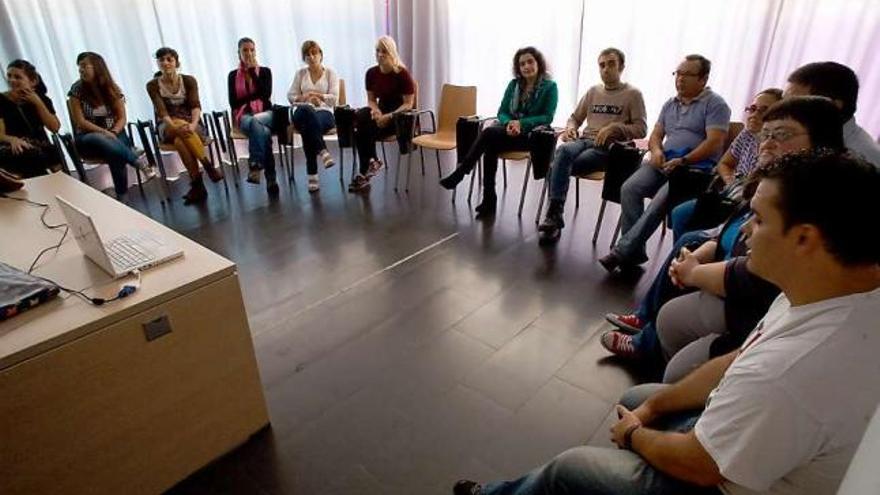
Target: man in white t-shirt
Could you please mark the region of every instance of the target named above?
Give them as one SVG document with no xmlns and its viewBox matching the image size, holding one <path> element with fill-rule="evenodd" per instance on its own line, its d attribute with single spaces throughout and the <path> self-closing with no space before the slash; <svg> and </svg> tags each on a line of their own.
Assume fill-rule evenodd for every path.
<svg viewBox="0 0 880 495">
<path fill-rule="evenodd" d="M 514 481 L 492 483 L 482 487 L 466 479 L 455 484 L 454 494 L 512 495 L 566 493 L 615 494 L 723 493 L 728 494 L 831 494 L 836 490 L 880 399 L 880 329 L 880 226 L 877 216 L 857 213 L 880 211 L 880 171 L 861 159 L 833 152 L 807 152 L 785 156 L 766 169 L 752 202 L 753 217 L 744 227 L 749 237 L 749 270 L 780 287 L 782 293 L 740 349 L 710 361 L 674 385 L 644 385 L 631 389 L 616 408 L 620 419 L 610 430 L 619 450 L 580 446 L 565 452 L 547 464 Z"/>
</svg>

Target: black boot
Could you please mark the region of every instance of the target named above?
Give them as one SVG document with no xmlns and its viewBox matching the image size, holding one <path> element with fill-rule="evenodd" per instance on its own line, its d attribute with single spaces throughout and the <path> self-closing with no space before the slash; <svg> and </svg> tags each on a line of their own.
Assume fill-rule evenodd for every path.
<svg viewBox="0 0 880 495">
<path fill-rule="evenodd" d="M 184 204 L 187 205 L 204 202 L 207 198 L 207 192 L 200 173 L 197 177 L 192 179 L 190 189 L 184 196 Z"/>
<path fill-rule="evenodd" d="M 548 207 L 545 218 L 538 228 L 539 231 L 549 233 L 556 232 L 564 228 L 563 212 L 564 210 L 564 202 L 557 200 L 551 200 Z"/>
<path fill-rule="evenodd" d="M 451 190 L 455 189 L 458 184 L 462 181 L 468 172 L 465 167 L 460 165 L 448 176 L 440 180 L 440 185 L 446 189 Z"/>
<path fill-rule="evenodd" d="M 497 206 L 497 198 L 494 190 L 484 190 L 482 202 L 474 209 L 477 212 L 476 219 L 480 219 L 494 217 Z"/>
</svg>

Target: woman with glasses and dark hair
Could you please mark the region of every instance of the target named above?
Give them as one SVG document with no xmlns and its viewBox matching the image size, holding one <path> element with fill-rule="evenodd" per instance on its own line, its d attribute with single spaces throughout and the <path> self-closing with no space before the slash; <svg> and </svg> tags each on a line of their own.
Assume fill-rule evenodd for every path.
<svg viewBox="0 0 880 495">
<path fill-rule="evenodd" d="M 272 74 L 270 68 L 260 66 L 257 61 L 255 44 L 252 39 L 246 37 L 239 39 L 238 46 L 239 66 L 228 74 L 228 98 L 232 112 L 233 124 L 248 137 L 249 157 L 249 171 L 247 182 L 259 184 L 261 171 L 265 171 L 268 193 L 273 195 L 278 193 L 278 189 L 274 159 L 271 148 L 272 138 L 272 123 L 273 119 L 271 98 L 272 90 Z"/>
<path fill-rule="evenodd" d="M 620 329 L 604 333 L 600 340 L 603 346 L 612 353 L 631 359 L 656 363 L 667 362 L 664 381 L 671 383 L 681 378 L 702 362 L 736 348 L 767 310 L 779 290 L 746 270 L 747 248 L 741 227 L 750 215 L 749 200 L 758 182 L 745 179 L 742 203 L 720 230 L 688 232 L 679 239 L 637 310 L 631 314 L 607 314 L 606 319 Z M 822 97 L 792 97 L 775 103 L 764 113 L 761 131 L 756 136 L 759 146 L 757 162 L 749 177 L 754 177 L 761 167 L 770 164 L 782 156 L 806 150 L 824 148 L 840 151 L 844 149 L 842 124 L 839 111 L 830 99 Z"/>
<path fill-rule="evenodd" d="M 324 142 L 323 135 L 329 130 L 335 127 L 334 109 L 339 97 L 339 79 L 332 69 L 323 65 L 323 51 L 316 41 L 308 40 L 302 44 L 301 51 L 302 59 L 308 65 L 297 71 L 288 93 L 288 100 L 295 108 L 292 118 L 292 123 L 303 138 L 303 149 L 306 156 L 309 192 L 317 192 L 319 188 L 318 170 L 317 166 L 319 157 L 325 168 L 334 166 L 334 161 Z"/>
<path fill-rule="evenodd" d="M 207 197 L 207 191 L 204 185 L 199 167 L 200 163 L 213 183 L 222 180 L 222 172 L 216 169 L 207 155 L 205 145 L 207 138 L 206 131 L 201 124 L 201 108 L 199 99 L 198 84 L 194 77 L 179 73 L 180 62 L 178 53 L 172 48 L 164 47 L 156 50 L 155 57 L 159 69 L 154 78 L 146 84 L 146 90 L 153 104 L 159 137 L 163 142 L 174 146 L 190 177 L 191 184 L 190 189 L 183 198 L 186 205 L 204 201 Z"/>
<path fill-rule="evenodd" d="M 132 144 L 125 132 L 125 127 L 127 120 L 124 96 L 114 81 L 102 56 L 93 52 L 83 52 L 78 55 L 77 60 L 80 78 L 71 87 L 68 93 L 68 100 L 75 133 L 75 140 L 78 151 L 87 156 L 95 156 L 108 161 L 116 195 L 120 199 L 128 190 L 128 176 L 126 164 L 141 170 L 147 180 L 154 178 L 156 174 L 154 168 L 148 165 L 144 154 L 138 156 L 132 148 Z"/>
<path fill-rule="evenodd" d="M 540 51 L 533 47 L 518 49 L 513 58 L 512 70 L 514 77 L 507 86 L 497 114 L 498 122 L 483 129 L 463 160 L 451 174 L 441 180 L 440 184 L 447 189 L 454 189 L 463 178 L 472 171 L 478 161 L 483 157 L 483 200 L 476 208 L 478 218 L 491 217 L 495 215 L 497 199 L 495 191 L 495 181 L 498 154 L 505 151 L 528 151 L 528 135 L 536 127 L 550 124 L 553 120 L 558 100 L 558 91 L 556 83 L 550 78 L 544 57 Z"/>
<path fill-rule="evenodd" d="M 28 178 L 46 174 L 48 170 L 57 170 L 61 165 L 61 159 L 46 133 L 46 129 L 56 133 L 61 128 L 53 104 L 46 94 L 47 90 L 34 66 L 26 60 L 17 59 L 8 64 L 5 76 L 10 90 L 0 93 L 0 167 L 21 178 Z"/>
<path fill-rule="evenodd" d="M 728 200 L 732 203 L 738 202 L 742 192 L 742 183 L 757 163 L 758 145 L 757 135 L 761 129 L 763 116 L 772 105 L 782 99 L 782 90 L 777 88 L 768 88 L 757 94 L 750 105 L 744 109 L 746 116 L 744 128 L 733 141 L 719 161 L 715 169 L 718 182 L 723 185 L 715 198 Z M 713 205 L 698 203 L 697 199 L 691 199 L 677 206 L 671 212 L 671 225 L 675 241 L 687 231 L 715 226 L 727 216 L 720 216 L 709 211 Z"/>
</svg>

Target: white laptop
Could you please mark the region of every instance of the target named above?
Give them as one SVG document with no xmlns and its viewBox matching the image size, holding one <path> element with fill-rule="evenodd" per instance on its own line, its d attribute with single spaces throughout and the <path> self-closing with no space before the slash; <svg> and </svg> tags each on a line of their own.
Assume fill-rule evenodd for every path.
<svg viewBox="0 0 880 495">
<path fill-rule="evenodd" d="M 136 231 L 125 234 L 105 243 L 101 239 L 96 227 L 90 215 L 59 196 L 55 196 L 72 232 L 81 249 L 87 257 L 109 274 L 115 278 L 121 278 L 136 270 L 143 270 L 182 256 L 183 252 L 180 248 L 168 244 L 155 235 L 144 231 Z"/>
</svg>

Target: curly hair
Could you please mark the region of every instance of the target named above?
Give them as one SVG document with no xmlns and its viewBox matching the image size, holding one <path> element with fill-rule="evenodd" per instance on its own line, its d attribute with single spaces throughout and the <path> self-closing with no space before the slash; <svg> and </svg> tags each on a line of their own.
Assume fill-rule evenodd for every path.
<svg viewBox="0 0 880 495">
<path fill-rule="evenodd" d="M 514 78 L 521 80 L 522 78 L 519 68 L 519 60 L 522 55 L 531 54 L 536 60 L 538 67 L 538 77 L 543 76 L 549 72 L 548 69 L 547 64 L 543 55 L 538 49 L 532 46 L 527 46 L 517 50 L 513 58 L 512 65 L 512 70 Z"/>
</svg>

